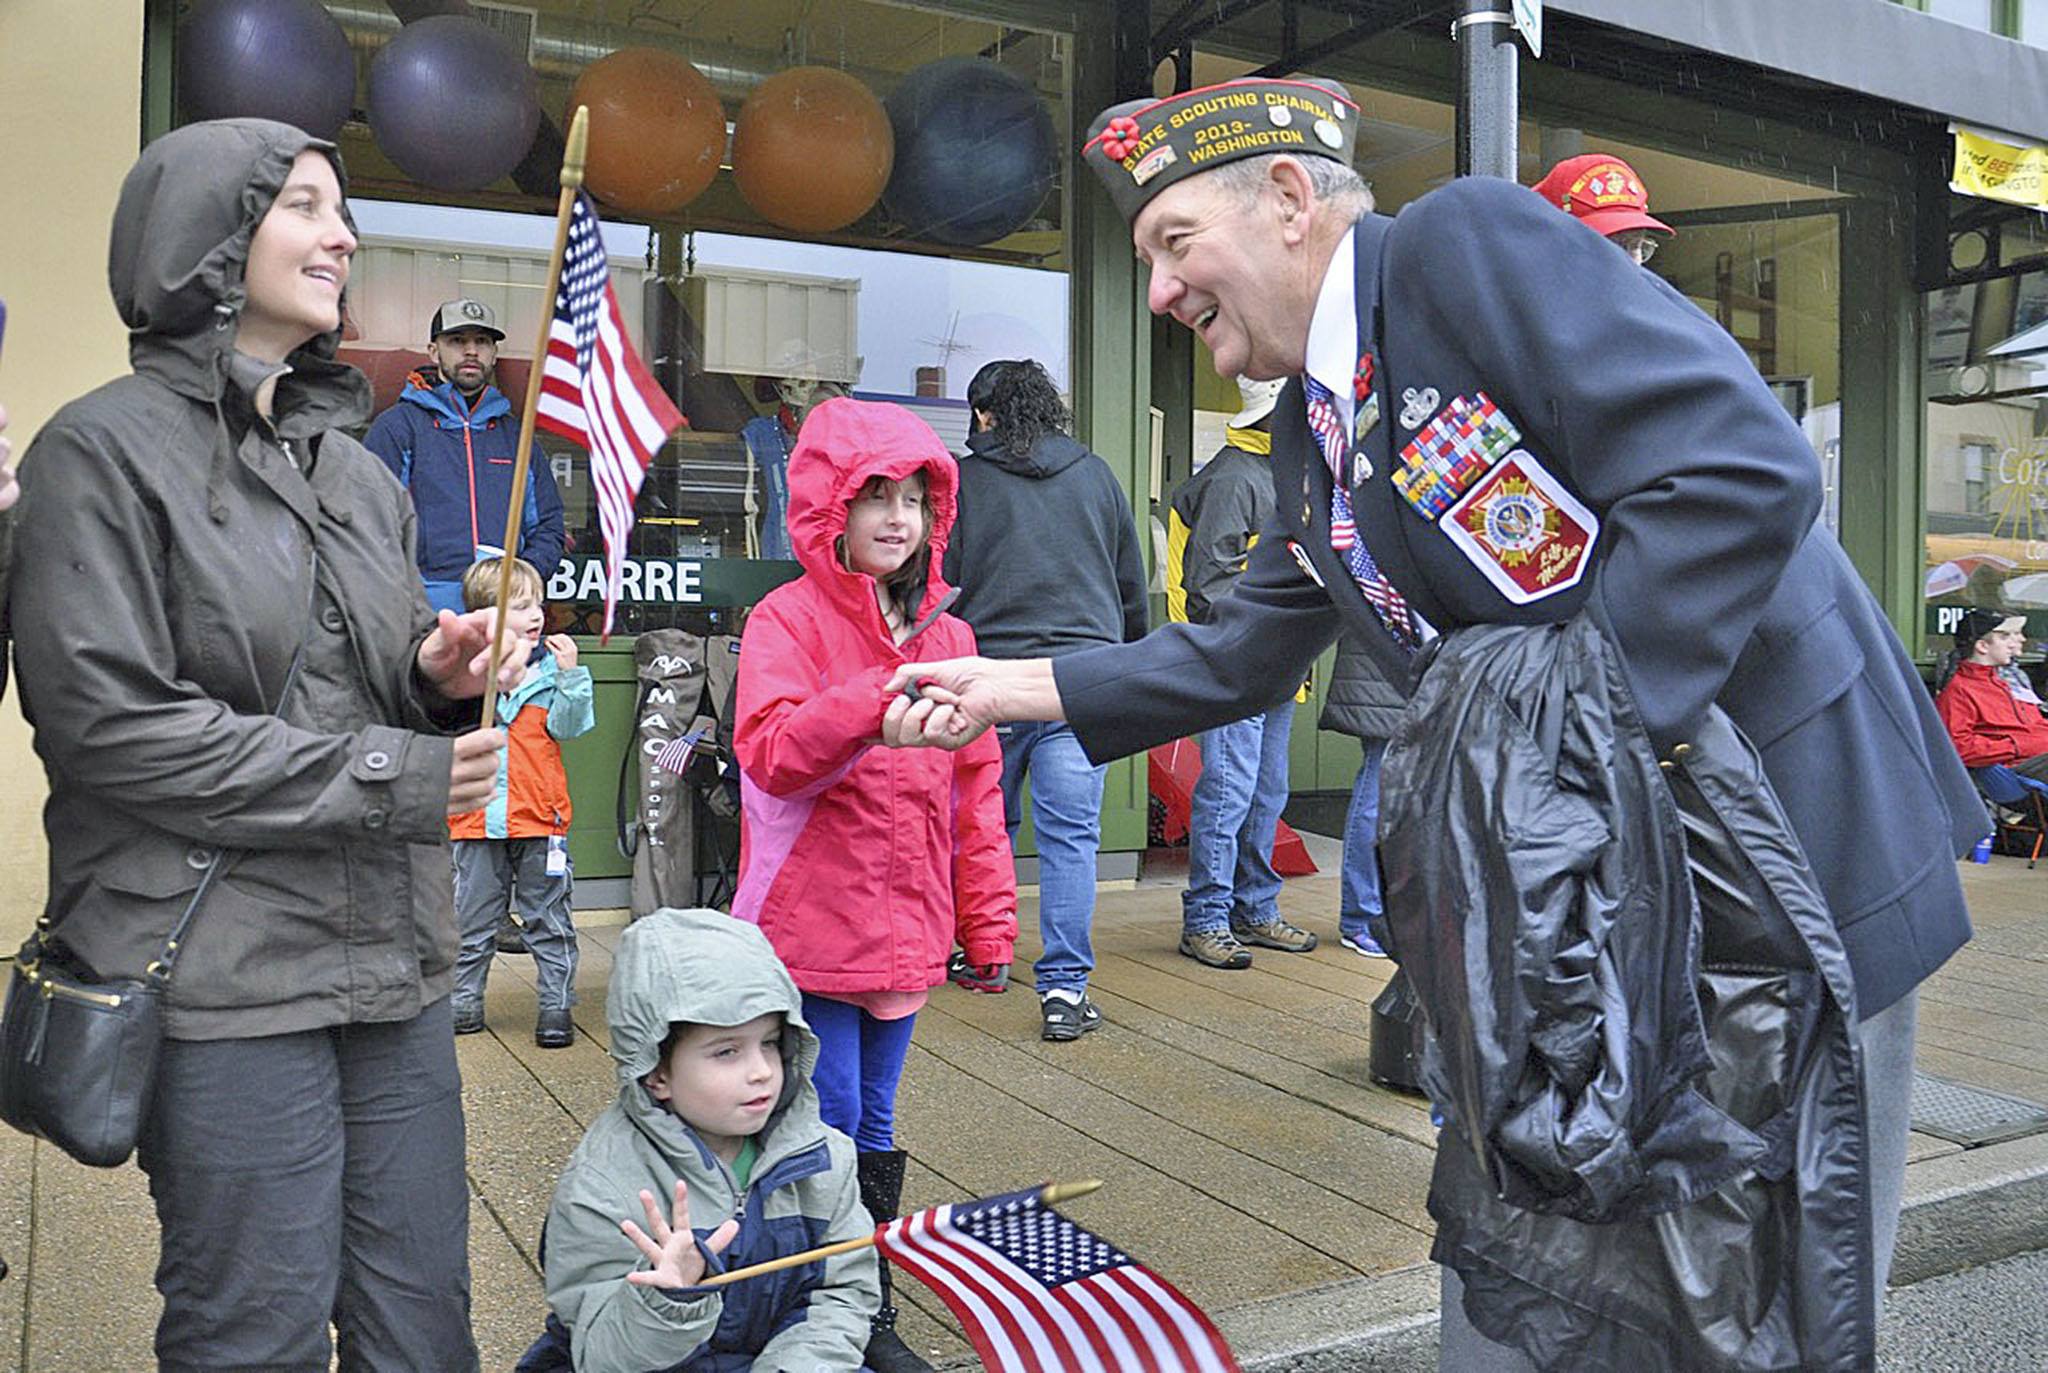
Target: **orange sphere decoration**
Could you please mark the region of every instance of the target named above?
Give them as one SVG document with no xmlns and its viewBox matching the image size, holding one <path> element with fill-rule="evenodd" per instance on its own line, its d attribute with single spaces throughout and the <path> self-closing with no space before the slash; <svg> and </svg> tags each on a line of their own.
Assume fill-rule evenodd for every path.
<svg viewBox="0 0 2048 1373">
<path fill-rule="evenodd" d="M 724 152 L 726 136 L 724 110 L 710 81 L 687 60 L 669 52 L 647 48 L 620 48 L 588 66 L 576 81 L 567 107 L 570 117 L 579 103 L 590 110 L 589 143 L 585 179 L 590 192 L 605 202 L 628 212 L 655 215 L 676 211 L 700 194 L 716 176 Z"/>
<path fill-rule="evenodd" d="M 753 210 L 770 223 L 802 233 L 840 229 L 869 211 L 887 184 L 893 161 L 893 132 L 883 104 L 855 78 L 837 69 L 810 66 L 790 69 L 764 80 L 746 99 L 737 117 L 733 145 L 734 176 L 741 195 Z"/>
</svg>

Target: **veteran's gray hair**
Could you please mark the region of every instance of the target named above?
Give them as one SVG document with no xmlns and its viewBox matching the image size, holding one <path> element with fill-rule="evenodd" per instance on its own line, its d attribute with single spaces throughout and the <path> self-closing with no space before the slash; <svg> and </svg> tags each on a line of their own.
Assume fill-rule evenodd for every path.
<svg viewBox="0 0 2048 1373">
<path fill-rule="evenodd" d="M 1374 207 L 1374 199 L 1370 188 L 1354 168 L 1332 158 L 1314 155 L 1299 156 L 1283 153 L 1270 153 L 1235 159 L 1207 172 L 1248 205 L 1255 202 L 1268 182 L 1272 163 L 1280 157 L 1289 156 L 1304 168 L 1316 200 L 1336 210 L 1343 221 L 1349 222 L 1371 212 Z"/>
</svg>

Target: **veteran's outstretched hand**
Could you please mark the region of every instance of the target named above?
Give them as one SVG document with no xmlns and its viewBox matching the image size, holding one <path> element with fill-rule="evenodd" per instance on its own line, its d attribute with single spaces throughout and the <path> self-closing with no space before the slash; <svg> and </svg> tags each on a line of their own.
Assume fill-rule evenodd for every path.
<svg viewBox="0 0 2048 1373">
<path fill-rule="evenodd" d="M 976 657 L 904 664 L 893 676 L 887 689 L 898 694 L 886 710 L 882 725 L 882 742 L 889 747 L 935 747 L 952 750 L 963 747 L 993 725 L 1020 720 L 1056 720 L 1064 718 L 1049 659 L 997 660 Z"/>
</svg>

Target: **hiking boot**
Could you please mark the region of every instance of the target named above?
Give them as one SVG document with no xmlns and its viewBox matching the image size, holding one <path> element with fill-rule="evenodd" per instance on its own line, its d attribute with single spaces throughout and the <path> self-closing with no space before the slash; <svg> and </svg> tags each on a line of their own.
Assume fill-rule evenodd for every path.
<svg viewBox="0 0 2048 1373">
<path fill-rule="evenodd" d="M 1252 956 L 1227 927 L 1197 931 L 1183 931 L 1177 948 L 1180 953 L 1210 967 L 1228 970 L 1241 970 L 1251 966 Z"/>
<path fill-rule="evenodd" d="M 571 1010 L 565 1007 L 539 1010 L 535 1032 L 535 1044 L 544 1049 L 565 1048 L 571 1046 L 574 1040 L 574 1028 Z"/>
<path fill-rule="evenodd" d="M 465 1035 L 479 1033 L 485 1029 L 485 1020 L 484 1009 L 480 1002 L 456 1002 L 452 1008 L 453 1033 L 457 1035 Z"/>
<path fill-rule="evenodd" d="M 1071 1041 L 1098 1028 L 1102 1020 L 1100 1009 L 1083 993 L 1077 994 L 1052 991 L 1041 996 L 1042 1040 L 1053 1042 Z"/>
<path fill-rule="evenodd" d="M 1255 924 L 1232 923 L 1231 933 L 1243 944 L 1289 952 L 1302 953 L 1311 951 L 1318 946 L 1317 936 L 1276 916 L 1267 921 Z"/>
</svg>

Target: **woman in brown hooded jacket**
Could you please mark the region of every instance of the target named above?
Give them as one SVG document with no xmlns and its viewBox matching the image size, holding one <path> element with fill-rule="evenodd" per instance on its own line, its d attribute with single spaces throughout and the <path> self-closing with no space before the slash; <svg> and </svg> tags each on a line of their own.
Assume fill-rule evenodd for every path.
<svg viewBox="0 0 2048 1373">
<path fill-rule="evenodd" d="M 149 146 L 124 182 L 113 227 L 109 273 L 135 370 L 68 405 L 43 428 L 25 462 L 10 606 L 22 700 L 49 777 L 50 918 L 65 949 L 105 975 L 137 975 L 153 959 L 220 854 L 170 979 L 163 1060 L 139 1151 L 163 1230 L 157 1356 L 162 1369 L 329 1369 L 332 1321 L 345 1370 L 471 1370 L 463 1129 L 448 1007 L 455 942 L 444 816 L 480 804 L 495 773 L 496 730 L 448 737 L 474 716 L 490 614 L 433 617 L 414 571 L 409 500 L 377 460 L 340 430 L 369 413 L 364 377 L 336 361 L 343 290 L 356 243 L 333 145 L 268 120 L 186 125 Z"/>
</svg>

